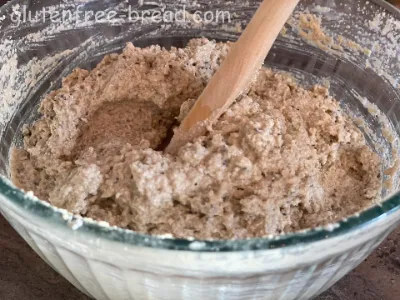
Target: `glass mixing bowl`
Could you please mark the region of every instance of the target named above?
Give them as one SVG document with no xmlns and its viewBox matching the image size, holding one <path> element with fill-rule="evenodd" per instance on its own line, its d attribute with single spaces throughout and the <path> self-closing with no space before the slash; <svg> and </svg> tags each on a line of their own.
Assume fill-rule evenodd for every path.
<svg viewBox="0 0 400 300">
<path fill-rule="evenodd" d="M 21 126 L 40 117 L 37 112 L 38 104 L 44 95 L 60 86 L 62 78 L 76 67 L 93 68 L 105 54 L 120 51 L 128 40 L 141 47 L 156 44 L 166 47 L 185 45 L 191 38 L 203 36 L 221 41 L 236 40 L 261 1 L 111 1 L 47 0 L 43 1 L 11 1 L 0 10 L 0 85 L 2 89 L 0 96 L 0 211 L 19 233 L 43 259 L 84 293 L 98 299 L 310 299 L 328 288 L 361 262 L 400 222 L 400 195 L 396 193 L 399 175 L 396 168 L 390 169 L 392 174 L 384 170 L 395 165 L 399 154 L 397 136 L 400 131 L 400 96 L 398 78 L 400 78 L 399 45 L 400 12 L 383 1 L 303 0 L 265 61 L 267 66 L 292 73 L 305 86 L 329 83 L 331 94 L 341 102 L 343 108 L 354 117 L 371 145 L 384 161 L 382 176 L 387 182 L 382 193 L 384 202 L 336 224 L 295 233 L 257 239 L 205 241 L 176 239 L 144 235 L 74 216 L 14 187 L 9 180 L 9 154 L 11 146 L 21 146 Z M 325 35 L 320 35 L 310 24 L 307 12 L 321 17 Z M 148 14 L 155 11 L 179 13 L 173 23 L 169 17 L 161 21 L 150 18 Z M 106 15 L 95 20 L 98 11 L 103 11 Z M 196 12 L 201 13 L 204 21 L 194 18 Z M 126 16 L 133 11 L 137 12 L 132 20 Z M 143 18 L 137 19 L 142 12 L 147 12 Z M 50 12 L 60 12 L 57 16 Z"/>
</svg>

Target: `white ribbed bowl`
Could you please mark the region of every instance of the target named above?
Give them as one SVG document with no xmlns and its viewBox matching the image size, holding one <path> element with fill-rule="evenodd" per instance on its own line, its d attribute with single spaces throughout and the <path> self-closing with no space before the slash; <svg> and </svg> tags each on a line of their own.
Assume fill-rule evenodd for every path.
<svg viewBox="0 0 400 300">
<path fill-rule="evenodd" d="M 121 242 L 108 238 L 100 237 L 93 231 L 74 231 L 67 226 L 51 222 L 47 219 L 25 210 L 1 196 L 1 209 L 4 215 L 17 231 L 44 260 L 79 289 L 86 294 L 96 299 L 175 299 L 271 299 L 278 300 L 301 299 L 310 299 L 326 290 L 365 259 L 386 237 L 399 223 L 400 211 L 393 212 L 349 232 L 314 242 L 276 249 L 220 252 L 209 252 L 181 250 L 173 250 L 137 245 L 131 242 Z M 201 245 L 195 243 L 187 246 L 193 249 L 201 249 Z"/>
</svg>

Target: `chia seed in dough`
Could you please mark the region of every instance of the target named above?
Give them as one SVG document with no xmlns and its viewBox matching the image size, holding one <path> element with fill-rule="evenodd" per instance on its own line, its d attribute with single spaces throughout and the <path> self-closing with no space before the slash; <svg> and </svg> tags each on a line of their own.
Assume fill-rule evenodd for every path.
<svg viewBox="0 0 400 300">
<path fill-rule="evenodd" d="M 309 228 L 333 222 L 360 211 L 379 201 L 381 186 L 379 157 L 367 146 L 362 133 L 342 110 L 324 87 L 316 86 L 310 90 L 303 89 L 289 76 L 262 67 L 247 93 L 237 100 L 213 126 L 209 133 L 182 147 L 176 157 L 155 150 L 166 137 L 170 128 L 186 114 L 226 55 L 231 43 L 218 43 L 204 39 L 194 39 L 183 49 L 166 50 L 156 46 L 141 49 L 128 44 L 122 54 L 110 54 L 91 72 L 78 68 L 63 80 L 62 87 L 46 96 L 39 107 L 43 117 L 23 130 L 24 148 L 12 150 L 12 180 L 19 187 L 57 206 L 78 214 L 143 233 L 156 234 L 171 234 L 178 238 L 193 237 L 204 239 L 229 239 L 259 237 Z"/>
</svg>

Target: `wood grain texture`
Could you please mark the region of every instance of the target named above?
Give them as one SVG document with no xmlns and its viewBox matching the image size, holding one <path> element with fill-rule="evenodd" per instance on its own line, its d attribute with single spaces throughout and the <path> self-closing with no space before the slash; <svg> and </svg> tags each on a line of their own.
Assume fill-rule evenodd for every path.
<svg viewBox="0 0 400 300">
<path fill-rule="evenodd" d="M 34 252 L 11 227 L 0 214 L 0 300 L 86 300 L 91 299 L 81 293 L 54 271 L 38 256 Z M 365 262 L 316 300 L 398 300 L 400 293 L 400 227 L 365 261 Z"/>
</svg>

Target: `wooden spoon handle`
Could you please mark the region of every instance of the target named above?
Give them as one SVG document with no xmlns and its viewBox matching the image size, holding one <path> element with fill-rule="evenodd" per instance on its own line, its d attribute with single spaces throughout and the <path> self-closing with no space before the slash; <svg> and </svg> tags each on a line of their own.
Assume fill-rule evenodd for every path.
<svg viewBox="0 0 400 300">
<path fill-rule="evenodd" d="M 175 134 L 166 150 L 169 153 L 173 154 L 177 152 L 179 148 L 196 137 L 205 133 L 207 125 L 210 125 L 218 119 L 241 94 L 245 92 L 254 78 L 258 70 L 262 65 L 267 55 L 285 23 L 300 0 L 264 0 L 243 33 L 239 39 L 232 47 L 224 61 L 218 70 L 214 75 L 193 107 L 176 131 Z"/>
</svg>

